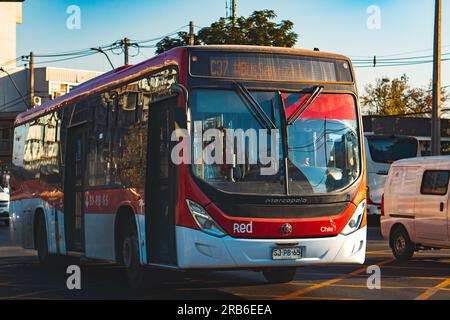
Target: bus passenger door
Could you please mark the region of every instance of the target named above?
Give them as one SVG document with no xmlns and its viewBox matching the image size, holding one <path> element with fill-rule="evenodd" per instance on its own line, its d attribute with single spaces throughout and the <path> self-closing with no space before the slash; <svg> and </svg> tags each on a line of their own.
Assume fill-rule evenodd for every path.
<svg viewBox="0 0 450 320">
<path fill-rule="evenodd" d="M 86 153 L 88 131 L 87 126 L 82 125 L 74 127 L 68 129 L 66 159 L 64 189 L 64 221 L 67 249 L 69 251 L 84 252 L 84 174 L 86 171 Z"/>
<path fill-rule="evenodd" d="M 171 134 L 174 129 L 174 107 L 177 101 L 176 99 L 169 99 L 150 105 L 149 119 L 148 160 L 148 166 L 146 188 L 146 224 L 147 246 L 149 262 L 172 265 L 176 265 L 175 222 L 176 188 L 177 186 L 176 179 L 176 170 L 171 160 Z"/>
</svg>

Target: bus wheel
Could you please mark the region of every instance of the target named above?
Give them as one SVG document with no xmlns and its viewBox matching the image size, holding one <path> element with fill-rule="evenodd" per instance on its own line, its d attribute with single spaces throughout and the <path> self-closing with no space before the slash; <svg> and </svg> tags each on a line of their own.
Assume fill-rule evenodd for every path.
<svg viewBox="0 0 450 320">
<path fill-rule="evenodd" d="M 391 247 L 393 254 L 397 260 L 402 261 L 407 261 L 413 256 L 415 247 L 411 241 L 407 232 L 404 228 L 400 227 L 394 229 L 390 236 L 390 241 Z"/>
<path fill-rule="evenodd" d="M 296 268 L 270 268 L 263 271 L 263 274 L 267 282 L 272 283 L 284 283 L 291 282 L 294 278 L 296 274 Z"/>
<path fill-rule="evenodd" d="M 36 231 L 36 247 L 38 252 L 38 256 L 39 262 L 43 265 L 48 266 L 50 263 L 50 257 L 48 249 L 47 234 L 46 226 L 45 221 L 43 215 L 38 215 L 37 219 L 38 219 L 36 226 L 35 233 Z"/>
<path fill-rule="evenodd" d="M 129 221 L 125 227 L 123 231 L 122 242 L 122 260 L 124 265 L 126 269 L 126 274 L 128 282 L 131 287 L 136 289 L 142 287 L 144 283 L 144 276 L 145 272 L 144 268 L 140 263 L 139 259 L 138 238 L 135 225 L 132 221 Z"/>
</svg>

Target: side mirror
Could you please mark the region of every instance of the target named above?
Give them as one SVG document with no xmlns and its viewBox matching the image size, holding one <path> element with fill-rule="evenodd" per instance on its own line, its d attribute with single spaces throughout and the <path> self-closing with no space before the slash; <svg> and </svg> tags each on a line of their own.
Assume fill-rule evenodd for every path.
<svg viewBox="0 0 450 320">
<path fill-rule="evenodd" d="M 187 88 L 182 85 L 178 83 L 173 83 L 172 85 L 171 83 L 170 90 L 174 93 L 180 95 L 182 95 L 186 103 L 186 106 L 188 103 L 188 98 L 189 100 L 188 92 Z"/>
<path fill-rule="evenodd" d="M 180 108 L 176 108 L 174 113 L 175 121 L 178 125 L 179 127 L 183 129 L 188 129 L 190 132 L 190 127 L 188 126 L 189 120 L 188 121 L 189 109 L 188 101 L 189 97 L 188 91 L 186 87 L 182 85 L 177 83 L 173 83 L 170 87 L 171 91 L 179 96 L 182 96 L 184 100 L 185 106 Z"/>
</svg>

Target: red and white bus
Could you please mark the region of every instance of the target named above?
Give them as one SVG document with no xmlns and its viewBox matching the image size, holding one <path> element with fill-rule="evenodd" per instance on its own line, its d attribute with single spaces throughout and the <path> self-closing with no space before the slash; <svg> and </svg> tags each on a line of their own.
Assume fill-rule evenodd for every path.
<svg viewBox="0 0 450 320">
<path fill-rule="evenodd" d="M 125 264 L 130 283 L 139 285 L 146 270 L 154 268 L 188 269 L 248 269 L 262 272 L 269 282 L 285 282 L 293 279 L 296 267 L 310 264 L 363 263 L 365 259 L 366 237 L 366 183 L 362 124 L 354 75 L 350 60 L 343 56 L 307 50 L 248 46 L 195 46 L 176 48 L 136 65 L 122 67 L 84 83 L 67 94 L 19 115 L 15 122 L 11 185 L 11 231 L 16 242 L 24 247 L 37 249 L 40 262 L 48 263 L 59 255 L 75 255 Z M 227 149 L 233 160 L 224 164 L 209 163 L 204 158 L 209 140 L 203 136 L 199 145 L 190 143 L 175 133 L 183 129 L 194 136 L 194 128 L 222 133 L 241 130 L 243 147 L 255 147 L 275 157 L 276 164 L 262 161 L 256 151 Z M 174 149 L 180 145 L 197 156 L 196 160 L 178 163 L 173 161 Z M 252 130 L 273 129 L 279 134 L 268 134 L 276 148 L 265 139 L 250 134 Z M 276 168 L 272 174 L 262 174 L 269 165 Z M 185 159 L 188 152 L 183 149 L 177 154 Z M 220 149 L 210 153 L 217 156 Z"/>
</svg>

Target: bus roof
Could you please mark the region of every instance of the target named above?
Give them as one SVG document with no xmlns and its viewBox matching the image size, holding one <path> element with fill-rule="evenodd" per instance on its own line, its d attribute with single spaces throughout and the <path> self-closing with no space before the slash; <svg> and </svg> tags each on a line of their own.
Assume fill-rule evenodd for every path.
<svg viewBox="0 0 450 320">
<path fill-rule="evenodd" d="M 239 45 L 208 45 L 206 46 L 186 46 L 183 48 L 191 48 L 199 50 L 212 51 L 224 51 L 247 52 L 257 53 L 276 54 L 286 54 L 304 56 L 311 56 L 331 59 L 344 60 L 350 60 L 347 56 L 326 52 L 296 48 L 275 47 L 265 46 Z"/>
<path fill-rule="evenodd" d="M 293 48 L 241 45 L 209 45 L 207 46 L 186 46 L 174 48 L 166 52 L 151 58 L 135 65 L 123 66 L 108 72 L 81 84 L 70 92 L 46 103 L 36 108 L 31 109 L 19 114 L 15 121 L 15 126 L 19 125 L 52 112 L 65 105 L 75 102 L 92 94 L 98 93 L 121 85 L 139 78 L 143 75 L 165 66 L 175 65 L 180 65 L 184 55 L 188 49 L 193 49 L 207 51 L 253 52 L 254 53 L 279 54 L 286 54 L 304 56 L 310 56 L 340 60 L 350 60 L 346 56 L 331 53 L 309 50 Z"/>
<path fill-rule="evenodd" d="M 414 166 L 412 167 L 418 166 L 431 165 L 435 166 L 442 165 L 447 165 L 447 167 L 450 163 L 450 156 L 433 156 L 429 157 L 420 157 L 414 158 L 404 159 L 394 162 L 393 166 L 396 167 L 403 167 Z"/>
</svg>

